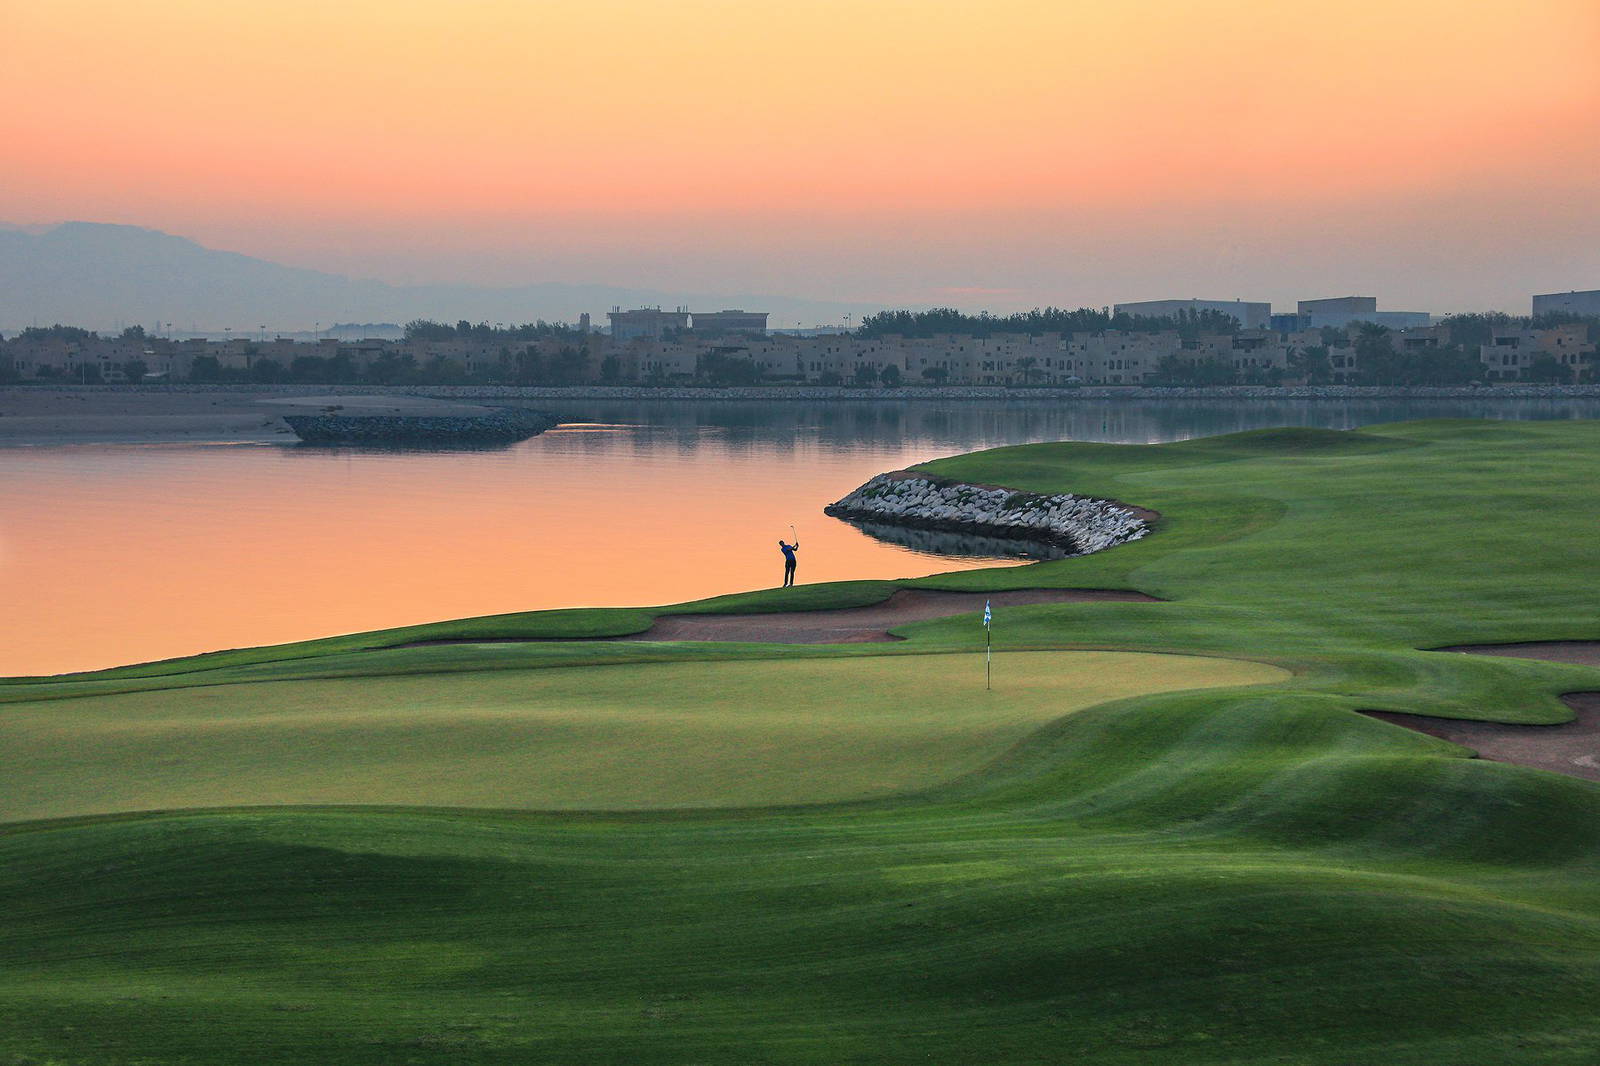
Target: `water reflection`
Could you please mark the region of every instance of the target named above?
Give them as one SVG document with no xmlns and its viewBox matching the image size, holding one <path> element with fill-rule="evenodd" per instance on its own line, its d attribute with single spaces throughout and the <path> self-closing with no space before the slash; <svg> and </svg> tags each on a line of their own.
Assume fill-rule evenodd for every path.
<svg viewBox="0 0 1600 1066">
<path fill-rule="evenodd" d="M 1007 560 L 1042 560 L 1066 558 L 1071 553 L 1048 543 L 965 533 L 912 528 L 856 519 L 839 519 L 879 541 L 897 545 L 917 553 L 936 556 Z"/>
</svg>

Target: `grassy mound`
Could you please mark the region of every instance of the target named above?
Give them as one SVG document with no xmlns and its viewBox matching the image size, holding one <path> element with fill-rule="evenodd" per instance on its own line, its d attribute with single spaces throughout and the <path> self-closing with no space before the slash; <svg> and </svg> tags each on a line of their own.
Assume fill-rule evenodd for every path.
<svg viewBox="0 0 1600 1066">
<path fill-rule="evenodd" d="M 997 676 L 1025 684 L 1000 709 L 978 703 L 975 617 L 907 625 L 904 644 L 825 647 L 572 643 L 369 649 L 433 636 L 572 636 L 637 630 L 659 609 L 510 615 L 0 687 L 0 731 L 25 760 L 0 786 L 0 804 L 61 802 L 58 814 L 206 801 L 205 787 L 295 791 L 321 766 L 373 803 L 439 788 L 483 789 L 449 803 L 676 806 L 628 813 L 273 807 L 14 822 L 0 827 L 0 1062 L 127 1063 L 920 1062 L 1117 1063 L 1590 1063 L 1600 1030 L 1600 787 L 1469 757 L 1464 749 L 1357 714 L 1366 708 L 1511 722 L 1565 721 L 1559 693 L 1600 689 L 1600 669 L 1417 650 L 1459 644 L 1600 638 L 1600 424 L 1437 422 L 1340 432 L 1284 430 L 1149 447 L 1062 444 L 1000 449 L 927 464 L 936 476 L 1122 499 L 1162 513 L 1155 536 L 1093 557 L 924 579 L 924 587 L 1132 587 L 1170 602 L 1043 604 L 996 613 Z M 671 609 L 744 611 L 856 605 L 885 598 L 892 582 L 779 589 Z M 1256 669 L 1284 671 L 1244 679 L 1157 677 L 1156 668 Z M 1063 649 L 1181 653 L 1197 658 L 1083 660 Z M 194 781 L 193 765 L 233 760 L 210 781 Z M 834 805 L 709 808 L 835 799 Z"/>
<path fill-rule="evenodd" d="M 1015 653 L 1002 659 L 1000 691 L 985 692 L 981 658 L 975 655 L 713 663 L 461 673 L 444 686 L 431 676 L 217 686 L 15 705 L 0 715 L 0 744 L 8 753 L 8 776 L 0 819 L 13 820 L 148 809 L 281 804 L 395 804 L 540 809 L 736 806 L 832 802 L 918 790 L 978 769 L 1043 723 L 1095 704 L 1163 691 L 1256 684 L 1287 679 L 1286 671 L 1262 664 L 1187 656 L 1092 652 Z"/>
</svg>

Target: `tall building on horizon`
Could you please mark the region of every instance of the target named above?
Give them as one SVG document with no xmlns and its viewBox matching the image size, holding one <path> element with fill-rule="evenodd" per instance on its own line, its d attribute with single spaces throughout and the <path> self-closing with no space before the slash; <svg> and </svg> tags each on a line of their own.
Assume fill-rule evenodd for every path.
<svg viewBox="0 0 1600 1066">
<path fill-rule="evenodd" d="M 1600 316 L 1600 290 L 1574 290 L 1562 293 L 1532 295 L 1532 315 L 1537 316 L 1548 313 L 1563 312 L 1591 316 Z"/>
<path fill-rule="evenodd" d="M 621 342 L 637 339 L 661 339 L 671 331 L 687 330 L 689 324 L 689 313 L 686 308 L 680 307 L 672 311 L 665 311 L 660 308 L 642 308 L 625 311 L 619 306 L 608 312 L 612 339 Z"/>
<path fill-rule="evenodd" d="M 697 333 L 707 334 L 722 333 L 766 333 L 769 312 L 751 312 L 740 309 L 726 309 L 715 312 L 693 312 L 691 316 L 693 330 Z"/>
<path fill-rule="evenodd" d="M 1431 325 L 1432 313 L 1416 311 L 1378 311 L 1376 297 L 1363 296 L 1300 300 L 1297 305 L 1296 329 L 1342 328 L 1353 322 L 1381 325 L 1391 329 L 1409 329 Z"/>
</svg>

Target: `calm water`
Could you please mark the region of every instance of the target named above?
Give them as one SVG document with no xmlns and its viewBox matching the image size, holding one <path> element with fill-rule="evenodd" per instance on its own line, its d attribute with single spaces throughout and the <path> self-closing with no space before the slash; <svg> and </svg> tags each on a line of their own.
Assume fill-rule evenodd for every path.
<svg viewBox="0 0 1600 1066">
<path fill-rule="evenodd" d="M 959 403 L 726 404 L 576 403 L 557 408 L 573 424 L 505 450 L 457 453 L 393 453 L 311 449 L 279 444 L 98 445 L 0 449 L 0 607 L 4 613 L 0 675 L 50 673 L 463 616 L 548 607 L 667 603 L 778 584 L 782 573 L 775 540 L 799 529 L 802 581 L 913 576 L 1000 561 L 945 557 L 876 541 L 820 509 L 878 471 L 986 446 L 1063 439 L 1153 442 L 1277 425 L 1344 427 L 1419 417 L 1600 418 L 1600 401 L 1483 401 L 1262 403 Z"/>
</svg>

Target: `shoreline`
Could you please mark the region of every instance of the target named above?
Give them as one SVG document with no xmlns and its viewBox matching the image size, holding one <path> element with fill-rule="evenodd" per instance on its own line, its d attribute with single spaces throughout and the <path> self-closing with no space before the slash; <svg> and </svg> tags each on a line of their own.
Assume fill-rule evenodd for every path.
<svg viewBox="0 0 1600 1066">
<path fill-rule="evenodd" d="M 291 397 L 330 396 L 410 397 L 462 402 L 482 398 L 632 400 L 887 401 L 922 400 L 1046 400 L 1277 399 L 1300 400 L 1430 399 L 1600 399 L 1600 384 L 1544 384 L 1511 382 L 1479 385 L 1439 386 L 1280 386 L 1246 385 L 1192 387 L 1135 385 L 1037 386 L 923 386 L 867 387 L 807 385 L 714 386 L 680 385 L 429 385 L 186 383 L 127 385 L 81 385 L 61 383 L 0 384 L 0 403 L 33 395 L 175 396 L 184 395 Z"/>
<path fill-rule="evenodd" d="M 1501 385 L 1478 387 L 1292 387 L 1234 386 L 1206 389 L 1165 389 L 1140 386 L 1088 386 L 1079 388 L 921 387 L 863 389 L 814 386 L 703 387 L 567 386 L 420 386 L 199 384 L 123 385 L 27 384 L 0 385 L 0 449 L 66 445 L 298 443 L 282 415 L 296 413 L 351 413 L 409 415 L 482 413 L 491 407 L 525 406 L 557 411 L 562 403 L 717 404 L 757 403 L 965 405 L 999 404 L 1019 410 L 1070 409 L 1076 404 L 1133 404 L 1159 408 L 1163 403 L 1228 405 L 1423 400 L 1470 400 L 1485 404 L 1600 400 L 1600 385 Z"/>
</svg>

